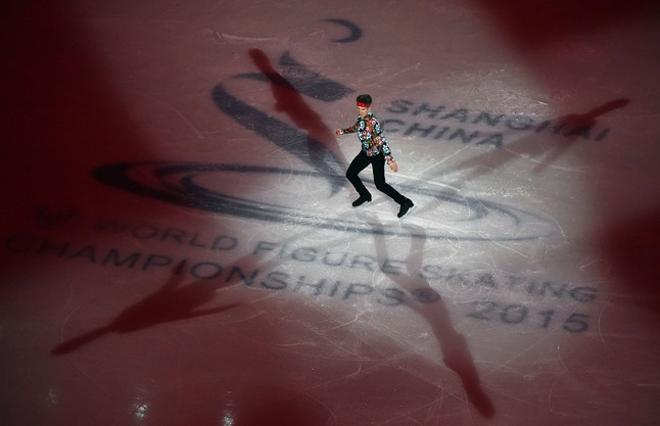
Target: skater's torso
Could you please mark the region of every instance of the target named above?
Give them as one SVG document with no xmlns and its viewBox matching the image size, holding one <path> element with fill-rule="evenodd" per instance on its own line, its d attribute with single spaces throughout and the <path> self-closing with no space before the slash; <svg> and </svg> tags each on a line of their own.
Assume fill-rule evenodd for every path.
<svg viewBox="0 0 660 426">
<path fill-rule="evenodd" d="M 356 133 L 362 145 L 362 149 L 366 154 L 367 156 L 372 157 L 382 153 L 386 157 L 392 155 L 386 139 L 382 133 L 382 129 L 374 114 L 370 112 L 364 117 L 358 116 L 356 123 L 348 129 L 344 129 L 344 133 Z"/>
</svg>

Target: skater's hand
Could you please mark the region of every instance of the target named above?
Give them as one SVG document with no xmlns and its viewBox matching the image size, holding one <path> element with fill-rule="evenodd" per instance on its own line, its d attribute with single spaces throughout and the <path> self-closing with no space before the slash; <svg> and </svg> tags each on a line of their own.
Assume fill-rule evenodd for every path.
<svg viewBox="0 0 660 426">
<path fill-rule="evenodd" d="M 343 130 L 339 129 L 337 129 L 336 128 L 335 133 L 337 136 L 343 135 Z"/>
<path fill-rule="evenodd" d="M 399 168 L 398 169 L 398 165 L 395 160 L 390 161 L 388 164 L 390 168 L 393 172 L 398 172 Z"/>
</svg>

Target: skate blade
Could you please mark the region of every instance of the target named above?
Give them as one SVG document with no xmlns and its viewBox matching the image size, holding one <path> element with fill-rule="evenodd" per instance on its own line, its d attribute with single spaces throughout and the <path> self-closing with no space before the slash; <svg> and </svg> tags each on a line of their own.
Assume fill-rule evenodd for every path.
<svg viewBox="0 0 660 426">
<path fill-rule="evenodd" d="M 416 207 L 416 204 L 414 204 L 404 215 L 397 219 L 401 220 L 409 216 Z"/>
</svg>

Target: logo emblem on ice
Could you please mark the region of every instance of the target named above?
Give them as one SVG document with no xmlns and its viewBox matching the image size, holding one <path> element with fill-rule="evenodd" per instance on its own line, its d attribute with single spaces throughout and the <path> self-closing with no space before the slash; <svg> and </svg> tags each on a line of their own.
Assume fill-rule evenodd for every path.
<svg viewBox="0 0 660 426">
<path fill-rule="evenodd" d="M 343 175 L 325 174 L 320 172 L 234 164 L 156 162 L 152 163 L 122 163 L 101 166 L 93 171 L 96 178 L 106 184 L 139 195 L 174 204 L 220 214 L 294 225 L 310 226 L 338 231 L 369 234 L 375 233 L 416 237 L 415 233 L 398 225 L 376 228 L 356 217 L 350 208 L 340 211 L 327 209 L 327 200 L 333 197 L 332 187 L 346 179 Z M 419 186 L 398 185 L 412 195 L 420 208 L 406 221 L 424 228 L 425 238 L 470 241 L 518 241 L 535 239 L 550 235 L 554 229 L 552 222 L 536 214 L 511 206 L 474 197 L 466 197 L 443 188 Z M 280 180 L 278 192 L 264 191 L 257 185 L 250 186 L 250 182 L 262 182 Z M 306 188 L 306 197 L 317 197 L 325 202 L 316 204 L 323 207 L 314 207 L 315 203 L 298 203 L 299 188 Z M 435 208 L 426 210 L 423 206 L 435 204 Z"/>
</svg>

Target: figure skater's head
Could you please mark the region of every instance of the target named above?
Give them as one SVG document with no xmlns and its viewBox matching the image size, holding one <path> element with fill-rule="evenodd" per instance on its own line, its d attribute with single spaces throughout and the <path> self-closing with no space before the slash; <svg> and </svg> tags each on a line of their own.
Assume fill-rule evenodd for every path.
<svg viewBox="0 0 660 426">
<path fill-rule="evenodd" d="M 356 99 L 358 112 L 360 116 L 360 117 L 364 118 L 368 113 L 370 107 L 372 103 L 372 99 L 370 95 L 366 94 L 358 95 Z"/>
</svg>

